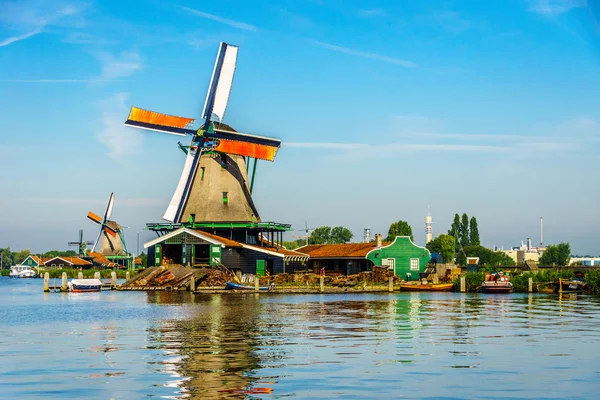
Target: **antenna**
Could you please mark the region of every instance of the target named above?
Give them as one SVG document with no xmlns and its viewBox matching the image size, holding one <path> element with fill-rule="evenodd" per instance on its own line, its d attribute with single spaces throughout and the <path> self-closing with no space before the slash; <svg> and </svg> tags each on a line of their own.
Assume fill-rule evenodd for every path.
<svg viewBox="0 0 600 400">
<path fill-rule="evenodd" d="M 433 240 L 432 229 L 432 218 L 430 212 L 430 206 L 428 206 L 428 214 L 426 218 L 426 224 L 425 222 L 426 228 L 426 244 L 432 241 Z"/>
<path fill-rule="evenodd" d="M 544 247 L 543 246 L 543 217 L 540 217 L 540 248 Z"/>
</svg>

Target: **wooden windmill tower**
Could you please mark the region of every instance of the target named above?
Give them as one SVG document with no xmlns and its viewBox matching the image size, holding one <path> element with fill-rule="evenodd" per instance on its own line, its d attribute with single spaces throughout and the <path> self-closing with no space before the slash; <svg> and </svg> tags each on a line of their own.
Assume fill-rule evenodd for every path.
<svg viewBox="0 0 600 400">
<path fill-rule="evenodd" d="M 238 47 L 221 42 L 202 113 L 203 124 L 197 129 L 192 128 L 195 120 L 191 118 L 178 117 L 132 107 L 125 125 L 177 135 L 191 136 L 190 146 L 180 146 L 186 153 L 184 167 L 173 197 L 163 217 L 167 221 L 174 224 L 231 223 L 260 223 L 261 219 L 251 197 L 256 169 L 257 159 L 273 161 L 280 146 L 280 140 L 237 132 L 223 122 L 235 71 L 238 51 Z M 250 159 L 255 159 L 250 183 L 248 176 Z"/>
<path fill-rule="evenodd" d="M 122 226 L 116 222 L 109 219 L 111 216 L 114 203 L 114 193 L 110 193 L 109 200 L 103 217 L 98 216 L 92 212 L 88 212 L 87 218 L 99 226 L 100 230 L 91 251 L 95 252 L 97 251 L 103 255 L 108 256 L 116 256 L 123 257 L 128 255 L 127 249 L 122 230 Z M 101 246 L 98 248 L 99 241 Z"/>
</svg>

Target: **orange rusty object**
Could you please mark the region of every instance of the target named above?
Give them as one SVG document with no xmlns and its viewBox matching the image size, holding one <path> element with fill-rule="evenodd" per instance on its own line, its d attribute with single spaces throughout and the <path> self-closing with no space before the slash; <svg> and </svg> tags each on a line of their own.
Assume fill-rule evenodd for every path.
<svg viewBox="0 0 600 400">
<path fill-rule="evenodd" d="M 196 120 L 192 118 L 181 117 L 164 114 L 156 112 L 135 107 L 132 106 L 128 119 L 134 121 L 179 128 L 184 128 L 192 123 Z"/>
<path fill-rule="evenodd" d="M 277 151 L 277 147 L 260 144 L 224 139 L 220 139 L 220 144 L 214 149 L 218 152 L 243 156 L 260 159 L 271 161 L 273 161 Z"/>
</svg>

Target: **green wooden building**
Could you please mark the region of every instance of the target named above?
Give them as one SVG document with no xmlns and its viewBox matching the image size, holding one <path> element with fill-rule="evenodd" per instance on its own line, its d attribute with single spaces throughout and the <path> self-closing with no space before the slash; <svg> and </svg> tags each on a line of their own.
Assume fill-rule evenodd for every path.
<svg viewBox="0 0 600 400">
<path fill-rule="evenodd" d="M 399 236 L 390 244 L 376 248 L 370 251 L 365 257 L 376 266 L 386 266 L 391 267 L 396 275 L 405 280 L 419 280 L 420 274 L 425 272 L 426 267 L 432 256 L 427 248 L 414 244 L 409 236 Z"/>
</svg>

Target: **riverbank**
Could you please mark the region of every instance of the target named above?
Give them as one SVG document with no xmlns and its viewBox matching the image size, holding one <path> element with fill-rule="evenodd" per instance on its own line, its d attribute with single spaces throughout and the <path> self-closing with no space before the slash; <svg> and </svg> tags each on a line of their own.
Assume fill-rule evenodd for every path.
<svg viewBox="0 0 600 400">
<path fill-rule="evenodd" d="M 533 282 L 532 289 L 532 293 L 545 293 L 553 291 L 553 285 L 560 280 L 570 280 L 574 278 L 575 271 L 571 269 L 569 270 L 541 270 L 537 272 L 525 272 L 511 276 L 511 281 L 513 285 L 513 293 L 529 293 L 529 279 L 531 278 Z M 466 286 L 466 292 L 473 293 L 478 291 L 485 279 L 485 272 L 468 272 L 464 274 Z M 600 294 L 600 270 L 588 270 L 585 275 L 586 287 L 586 293 L 595 294 Z M 453 282 L 454 286 L 454 291 L 460 291 L 460 277 Z"/>
</svg>

